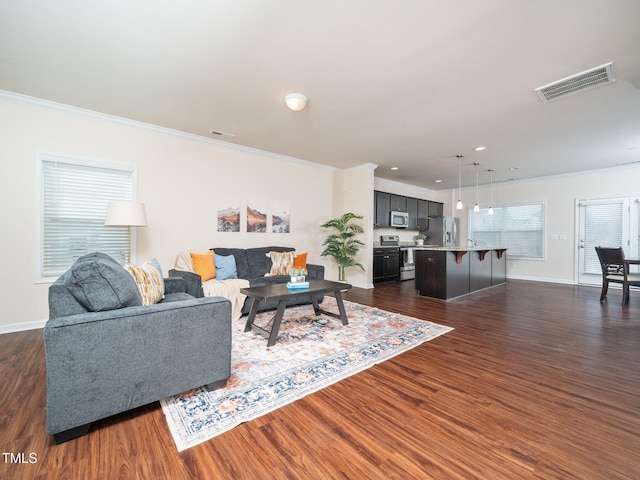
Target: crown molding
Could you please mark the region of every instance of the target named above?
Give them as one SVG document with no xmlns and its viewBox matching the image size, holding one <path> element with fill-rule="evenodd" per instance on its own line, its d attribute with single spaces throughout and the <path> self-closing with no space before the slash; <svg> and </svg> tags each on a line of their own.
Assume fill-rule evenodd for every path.
<svg viewBox="0 0 640 480">
<path fill-rule="evenodd" d="M 334 172 L 342 169 L 297 158 L 227 142 L 156 125 L 82 108 L 42 99 L 0 89 L 0 99 L 7 100 L 56 111 L 85 117 L 129 127 L 148 131 L 213 145 L 224 148 L 263 156 L 290 163 Z"/>
</svg>

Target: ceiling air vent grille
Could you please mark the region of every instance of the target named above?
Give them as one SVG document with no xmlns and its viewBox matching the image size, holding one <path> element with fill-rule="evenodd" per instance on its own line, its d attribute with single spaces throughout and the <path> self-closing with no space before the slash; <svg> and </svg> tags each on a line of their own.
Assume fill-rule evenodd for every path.
<svg viewBox="0 0 640 480">
<path fill-rule="evenodd" d="M 563 79 L 535 89 L 541 100 L 545 103 L 569 95 L 602 85 L 614 82 L 615 80 L 612 67 L 612 63 L 609 63 L 589 70 Z"/>
</svg>

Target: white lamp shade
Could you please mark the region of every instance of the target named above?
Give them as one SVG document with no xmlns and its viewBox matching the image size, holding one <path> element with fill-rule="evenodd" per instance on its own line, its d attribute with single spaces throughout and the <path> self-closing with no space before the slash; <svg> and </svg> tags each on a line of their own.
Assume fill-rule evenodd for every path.
<svg viewBox="0 0 640 480">
<path fill-rule="evenodd" d="M 147 226 L 146 214 L 144 204 L 130 201 L 115 201 L 108 204 L 104 225 L 109 226 Z"/>
<path fill-rule="evenodd" d="M 305 108 L 308 102 L 307 97 L 301 94 L 296 93 L 292 93 L 285 96 L 284 100 L 288 108 L 294 111 L 299 111 Z"/>
</svg>

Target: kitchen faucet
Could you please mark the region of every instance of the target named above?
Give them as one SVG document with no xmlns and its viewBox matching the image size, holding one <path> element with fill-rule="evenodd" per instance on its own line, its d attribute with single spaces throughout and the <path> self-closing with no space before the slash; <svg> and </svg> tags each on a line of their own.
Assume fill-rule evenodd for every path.
<svg viewBox="0 0 640 480">
<path fill-rule="evenodd" d="M 467 239 L 468 242 L 470 242 L 472 247 L 477 247 L 478 245 L 477 241 L 476 241 L 472 239 Z"/>
</svg>

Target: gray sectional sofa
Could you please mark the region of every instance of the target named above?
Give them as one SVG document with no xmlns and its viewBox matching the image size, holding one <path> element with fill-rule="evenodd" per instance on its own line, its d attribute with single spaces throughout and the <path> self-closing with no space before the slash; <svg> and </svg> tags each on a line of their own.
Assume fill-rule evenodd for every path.
<svg viewBox="0 0 640 480">
<path fill-rule="evenodd" d="M 222 256 L 232 255 L 235 259 L 237 273 L 237 277 L 248 280 L 251 287 L 285 283 L 291 279 L 287 275 L 264 276 L 270 272 L 272 263 L 267 254 L 273 251 L 277 252 L 296 251 L 292 247 L 270 246 L 244 249 L 238 248 L 211 248 L 215 253 Z M 173 269 L 168 272 L 171 278 L 179 277 L 185 279 L 187 292 L 195 297 L 203 297 L 202 282 L 200 276 L 195 273 Z M 307 280 L 324 279 L 324 265 L 307 264 Z M 277 301 L 272 302 L 262 302 L 259 310 L 269 310 L 277 308 Z M 290 300 L 289 305 L 309 303 L 309 298 L 299 298 Z M 252 300 L 247 298 L 242 309 L 242 314 L 248 314 Z M 322 301 L 323 296 L 319 296 L 318 302 Z"/>
<path fill-rule="evenodd" d="M 224 386 L 230 374 L 231 354 L 231 304 L 222 297 L 196 298 L 186 292 L 185 280 L 178 278 L 164 278 L 165 298 L 158 303 L 144 307 L 132 276 L 119 264 L 105 254 L 95 253 L 81 258 L 49 288 L 50 317 L 43 330 L 46 356 L 47 432 L 60 443 L 88 433 L 91 422 L 205 385 L 212 389 Z"/>
</svg>

